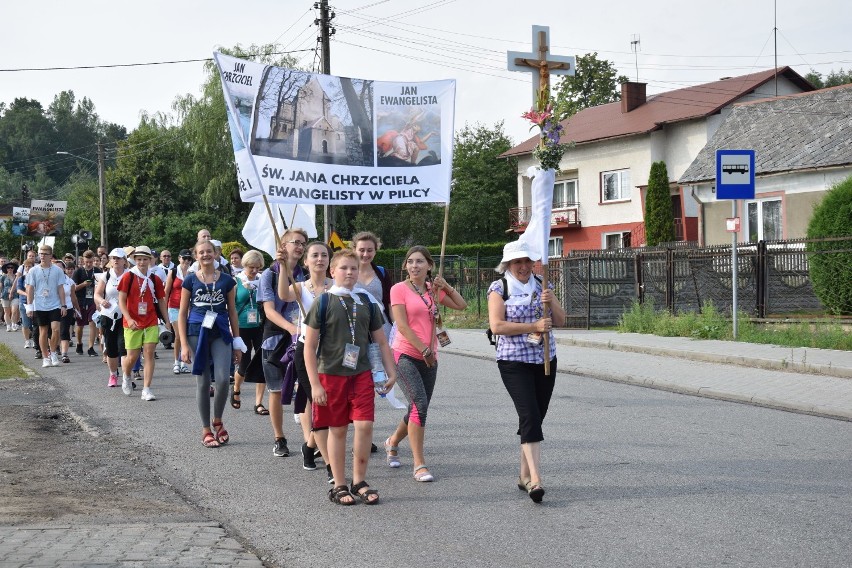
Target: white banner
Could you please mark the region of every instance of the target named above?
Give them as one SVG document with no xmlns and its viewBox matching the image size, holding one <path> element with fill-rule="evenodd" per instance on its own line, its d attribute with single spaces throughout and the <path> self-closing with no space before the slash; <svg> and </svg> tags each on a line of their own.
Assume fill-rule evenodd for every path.
<svg viewBox="0 0 852 568">
<path fill-rule="evenodd" d="M 449 202 L 453 144 L 455 80 L 416 83 L 383 82 L 324 75 L 266 65 L 214 53 L 223 87 L 237 166 L 242 201 L 261 201 L 264 194 L 271 203 L 351 205 L 388 203 Z"/>
<path fill-rule="evenodd" d="M 542 265 L 548 265 L 548 246 L 550 234 L 552 205 L 555 177 L 555 170 L 541 170 L 536 167 L 530 167 L 525 175 L 533 178 L 531 192 L 532 205 L 529 224 L 523 234 L 519 237 L 519 241 L 528 242 L 529 250 L 540 254 Z"/>
</svg>

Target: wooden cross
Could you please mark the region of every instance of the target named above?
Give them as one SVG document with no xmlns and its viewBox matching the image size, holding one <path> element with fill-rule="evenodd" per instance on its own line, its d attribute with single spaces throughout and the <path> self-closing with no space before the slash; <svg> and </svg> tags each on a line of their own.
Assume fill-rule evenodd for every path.
<svg viewBox="0 0 852 568">
<path fill-rule="evenodd" d="M 533 107 L 535 108 L 540 97 L 549 98 L 550 84 L 550 75 L 575 75 L 575 58 L 571 56 L 559 56 L 549 55 L 549 26 L 532 26 L 532 33 L 533 53 L 527 53 L 508 51 L 507 56 L 508 70 L 513 71 L 538 73 L 538 85 L 533 79 Z"/>
</svg>

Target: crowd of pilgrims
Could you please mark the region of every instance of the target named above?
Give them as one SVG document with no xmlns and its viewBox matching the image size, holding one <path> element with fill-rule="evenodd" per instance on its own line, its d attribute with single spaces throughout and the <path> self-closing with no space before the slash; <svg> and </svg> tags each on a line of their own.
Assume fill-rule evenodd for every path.
<svg viewBox="0 0 852 568">
<path fill-rule="evenodd" d="M 260 251 L 235 249 L 223 258 L 221 245 L 205 228 L 198 231 L 196 244 L 173 255 L 170 250 L 155 251 L 144 245 L 91 251 L 59 258 L 48 245 L 27 252 L 22 264 L 0 257 L 3 321 L 7 332 L 22 331 L 24 344 L 46 368 L 70 363 L 69 349 L 76 343 L 77 356 L 101 357 L 107 369 L 105 385 L 131 397 L 141 387 L 141 401 L 156 401 L 153 384 L 158 342 L 174 354 L 172 373 L 194 375 L 202 446 L 219 449 L 232 439 L 224 424 L 225 409 L 241 410 L 244 397 L 256 414 L 270 417 L 273 457 L 291 455 L 284 432 L 284 407 L 291 404 L 303 439 L 299 452 L 304 470 L 316 470 L 319 460 L 325 464 L 328 500 L 340 505 L 377 504 L 380 494 L 366 482 L 369 454 L 380 451 L 372 437 L 377 394 L 396 402 L 396 387 L 408 401 L 401 419 L 382 443 L 387 467 L 401 468 L 400 443 L 408 439 L 413 480 L 428 483 L 436 479 L 427 465 L 424 448 L 426 421 L 438 374 L 438 350 L 452 341 L 442 326 L 440 305 L 452 310 L 465 310 L 466 299 L 435 271 L 435 262 L 426 246 L 412 246 L 404 257 L 402 282 L 373 260 L 382 243 L 372 232 L 354 234 L 349 248 L 334 252 L 323 241 L 310 242 L 305 230 L 293 227 L 282 235 L 274 261 L 267 267 Z M 555 340 L 550 336 L 550 372 L 545 372 L 542 336 L 564 322 L 564 312 L 552 293 L 532 272 L 539 257 L 520 241 L 506 244 L 497 279 L 488 288 L 489 328 L 498 335 L 497 360 L 500 377 L 517 410 L 521 452 L 518 485 L 536 503 L 545 495 L 539 467 L 542 426 L 556 378 Z M 347 434 L 351 424 L 353 429 L 351 484 L 345 471 Z"/>
</svg>

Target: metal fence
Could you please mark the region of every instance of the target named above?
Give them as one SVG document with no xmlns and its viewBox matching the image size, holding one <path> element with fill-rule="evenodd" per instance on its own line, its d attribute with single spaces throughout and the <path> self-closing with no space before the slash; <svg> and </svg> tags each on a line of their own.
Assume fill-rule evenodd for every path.
<svg viewBox="0 0 852 568">
<path fill-rule="evenodd" d="M 699 248 L 692 242 L 692 246 L 650 247 L 633 249 L 572 251 L 568 257 L 550 259 L 547 266 L 549 279 L 568 316 L 567 327 L 586 328 L 595 325 L 615 325 L 636 300 L 641 303 L 653 302 L 655 307 L 676 313 L 699 312 L 708 301 L 723 313 L 730 314 L 732 307 L 732 262 L 730 245 Z M 852 237 L 835 239 L 778 241 L 738 244 L 737 269 L 738 309 L 759 318 L 798 314 L 823 314 L 827 311 L 814 292 L 810 276 L 810 264 L 815 255 L 838 271 L 848 270 L 849 254 L 852 250 Z M 445 257 L 444 276 L 468 301 L 469 306 L 481 315 L 487 313 L 486 293 L 489 285 L 500 276 L 493 272 L 501 257 L 455 257 Z M 402 259 L 394 258 L 393 275 L 396 281 L 403 280 Z"/>
</svg>

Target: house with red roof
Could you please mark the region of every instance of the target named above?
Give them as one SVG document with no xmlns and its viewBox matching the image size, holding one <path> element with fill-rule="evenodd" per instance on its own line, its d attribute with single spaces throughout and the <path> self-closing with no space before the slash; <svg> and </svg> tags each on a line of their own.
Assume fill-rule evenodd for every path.
<svg viewBox="0 0 852 568">
<path fill-rule="evenodd" d="M 550 246 L 550 256 L 562 256 L 573 250 L 592 250 L 644 246 L 644 198 L 652 162 L 663 160 L 667 166 L 677 239 L 684 241 L 699 241 L 699 214 L 701 203 L 688 186 L 678 184 L 679 180 L 738 103 L 794 94 L 815 90 L 809 82 L 788 66 L 647 96 L 645 83 L 630 82 L 622 84 L 622 96 L 619 102 L 588 108 L 563 121 L 562 143 L 574 143 L 563 156 L 554 191 Z M 537 135 L 503 153 L 518 158 L 518 207 L 510 210 L 510 229 L 522 233 L 529 219 L 531 180 L 522 174 L 535 163 L 531 152 L 539 142 Z"/>
</svg>

